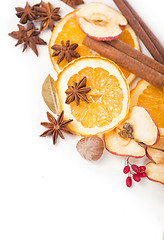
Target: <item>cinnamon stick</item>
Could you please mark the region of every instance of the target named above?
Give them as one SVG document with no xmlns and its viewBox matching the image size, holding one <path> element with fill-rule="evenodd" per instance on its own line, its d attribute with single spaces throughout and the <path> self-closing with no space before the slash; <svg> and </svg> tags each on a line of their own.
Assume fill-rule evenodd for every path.
<svg viewBox="0 0 164 240">
<path fill-rule="evenodd" d="M 164 65 L 153 59 L 145 55 L 141 52 L 137 50 L 125 43 L 117 39 L 118 40 L 108 41 L 107 42 L 107 43 L 119 50 L 132 57 L 152 68 L 157 71 L 163 74 L 164 74 Z"/>
<path fill-rule="evenodd" d="M 84 40 L 83 39 L 83 44 L 98 53 L 102 56 L 107 58 L 113 61 L 124 68 L 130 72 L 134 73 L 137 76 L 146 80 L 152 84 L 158 87 L 160 87 L 164 85 L 164 75 L 150 67 L 128 55 L 123 52 L 104 42 L 97 41 L 86 36 Z"/>
<path fill-rule="evenodd" d="M 161 54 L 164 59 L 164 48 L 161 44 L 160 42 L 154 34 L 150 29 L 141 18 L 137 13 L 132 7 L 126 0 L 124 0 L 124 2 L 135 17 L 142 27 L 147 34 L 158 50 Z"/>
<path fill-rule="evenodd" d="M 126 0 L 113 0 L 119 9 L 123 14 L 125 16 L 129 23 L 132 27 L 141 40 L 154 58 L 155 59 L 161 63 L 164 64 L 164 49 L 160 42 L 159 41 L 148 27 L 138 15 L 135 11 Z"/>
</svg>

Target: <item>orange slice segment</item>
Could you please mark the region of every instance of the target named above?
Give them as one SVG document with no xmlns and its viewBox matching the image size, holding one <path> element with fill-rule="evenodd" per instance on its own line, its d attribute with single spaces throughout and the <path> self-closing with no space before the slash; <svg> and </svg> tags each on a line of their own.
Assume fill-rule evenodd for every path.
<svg viewBox="0 0 164 240">
<path fill-rule="evenodd" d="M 101 57 L 91 56 L 89 57 L 83 57 L 75 60 L 68 64 L 59 74 L 55 86 L 57 92 L 60 111 L 64 110 L 66 119 L 73 119 L 73 121 L 70 125 L 70 129 L 75 133 L 83 136 L 87 136 L 94 135 L 106 132 L 114 128 L 125 118 L 127 113 L 129 109 L 129 88 L 126 80 L 124 76 L 118 66 L 111 61 Z M 73 81 L 78 82 L 85 76 L 87 78 L 87 82 L 86 87 L 90 87 L 91 91 L 86 94 L 90 104 L 84 102 L 80 100 L 80 103 L 77 107 L 74 101 L 70 104 L 64 104 L 67 96 L 65 92 L 67 90 L 68 86 L 72 85 Z"/>
<path fill-rule="evenodd" d="M 146 108 L 150 113 L 153 119 L 157 125 L 160 131 L 160 134 L 164 136 L 164 87 L 159 89 L 159 88 L 156 87 L 144 80 L 140 80 L 137 84 L 135 88 L 131 91 L 131 106 L 137 105 Z"/>
<path fill-rule="evenodd" d="M 55 44 L 60 44 L 62 39 L 65 42 L 70 39 L 70 43 L 78 43 L 78 47 L 76 50 L 80 55 L 81 56 L 93 55 L 93 53 L 89 48 L 82 44 L 83 40 L 84 39 L 86 35 L 82 32 L 77 23 L 75 15 L 75 13 L 77 10 L 72 12 L 67 15 L 57 24 L 52 33 L 51 38 L 49 44 L 49 50 L 50 58 L 55 70 L 56 70 L 58 74 L 67 64 L 66 60 L 63 60 L 58 66 L 57 61 L 57 56 L 53 57 L 52 56 L 53 50 L 50 48 Z M 134 48 L 138 50 L 140 50 L 140 48 L 137 36 L 129 25 L 128 25 L 123 29 L 123 33 L 119 39 L 128 44 Z M 121 68 L 129 84 L 134 80 L 135 76 L 135 75 L 122 68 Z"/>
</svg>

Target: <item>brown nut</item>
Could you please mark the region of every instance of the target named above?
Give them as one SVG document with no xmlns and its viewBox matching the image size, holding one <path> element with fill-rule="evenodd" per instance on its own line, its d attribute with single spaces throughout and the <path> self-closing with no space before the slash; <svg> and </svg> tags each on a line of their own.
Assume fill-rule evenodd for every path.
<svg viewBox="0 0 164 240">
<path fill-rule="evenodd" d="M 92 137 L 87 137 L 80 139 L 76 146 L 77 150 L 82 157 L 87 160 L 92 161 L 98 160 L 101 156 L 103 152 L 104 148 L 104 144 L 102 139 L 96 136 L 90 136 Z"/>
</svg>

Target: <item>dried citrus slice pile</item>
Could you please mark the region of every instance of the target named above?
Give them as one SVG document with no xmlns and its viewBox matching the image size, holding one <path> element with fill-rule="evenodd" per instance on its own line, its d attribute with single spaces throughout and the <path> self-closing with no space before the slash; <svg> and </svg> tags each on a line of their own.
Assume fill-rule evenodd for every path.
<svg viewBox="0 0 164 240">
<path fill-rule="evenodd" d="M 57 61 L 57 57 L 52 57 L 53 51 L 51 48 L 54 44 L 61 44 L 62 39 L 65 43 L 68 39 L 72 43 L 78 43 L 79 47 L 75 50 L 82 56 L 93 55 L 88 47 L 84 46 L 82 43 L 86 35 L 80 29 L 76 20 L 75 13 L 77 10 L 70 13 L 63 18 L 57 25 L 53 30 L 49 44 L 49 52 L 52 63 L 57 73 L 59 73 L 67 63 L 64 59 L 58 66 Z M 128 25 L 124 28 L 122 35 L 119 39 L 128 44 L 134 48 L 138 50 L 140 50 L 138 39 L 135 33 L 132 28 Z M 135 75 L 129 72 L 122 68 L 121 68 L 129 84 L 134 80 L 135 76 Z"/>
<path fill-rule="evenodd" d="M 146 108 L 150 113 L 153 119 L 157 125 L 160 131 L 161 136 L 164 136 L 164 87 L 160 89 L 156 87 L 144 80 L 140 80 L 137 84 L 135 88 L 131 91 L 131 106 L 137 105 Z"/>
<path fill-rule="evenodd" d="M 77 134 L 84 136 L 94 135 L 106 132 L 116 127 L 126 116 L 128 112 L 129 108 L 129 102 L 130 96 L 129 91 L 129 87 L 125 78 L 122 72 L 116 64 L 109 60 L 98 56 L 90 56 L 80 58 L 71 62 L 59 73 L 58 78 L 55 84 L 56 89 L 58 97 L 59 111 L 64 110 L 66 120 L 67 119 L 73 119 L 73 122 L 69 126 L 71 131 Z M 69 104 L 65 103 L 67 97 L 65 92 L 68 88 L 68 86 L 72 86 L 73 81 L 78 82 L 84 77 L 88 78 L 87 79 L 86 87 L 90 87 L 92 89 L 86 95 L 89 101 L 89 103 L 80 100 L 80 104 L 77 106 L 74 101 Z"/>
</svg>

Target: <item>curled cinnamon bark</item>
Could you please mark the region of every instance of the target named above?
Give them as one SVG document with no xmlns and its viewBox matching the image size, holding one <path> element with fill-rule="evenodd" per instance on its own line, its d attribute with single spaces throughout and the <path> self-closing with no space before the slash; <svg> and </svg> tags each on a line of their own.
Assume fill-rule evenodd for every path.
<svg viewBox="0 0 164 240">
<path fill-rule="evenodd" d="M 160 87 L 164 85 L 164 75 L 158 71 L 130 56 L 110 45 L 104 42 L 100 42 L 93 39 L 87 36 L 83 41 L 83 44 L 98 53 L 102 56 L 107 58 L 113 61 L 124 68 L 130 72 L 134 73 L 137 76 L 144 79 L 154 85 L 158 87 Z"/>
<path fill-rule="evenodd" d="M 125 43 L 119 40 L 115 40 L 106 42 L 115 48 L 136 59 L 144 64 L 163 74 L 164 74 L 164 65 L 153 59 L 147 56 L 141 52 L 137 50 Z"/>
<path fill-rule="evenodd" d="M 139 16 L 131 6 L 126 0 L 113 0 L 119 9 L 126 18 L 131 26 L 134 30 L 145 46 L 149 51 L 154 58 L 155 59 L 161 63 L 164 64 L 164 48 L 156 37 L 148 27 Z"/>
</svg>

